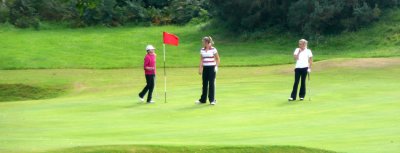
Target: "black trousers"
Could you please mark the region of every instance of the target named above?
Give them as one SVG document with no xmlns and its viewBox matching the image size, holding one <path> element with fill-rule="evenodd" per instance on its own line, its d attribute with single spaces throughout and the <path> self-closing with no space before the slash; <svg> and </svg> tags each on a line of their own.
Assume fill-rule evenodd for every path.
<svg viewBox="0 0 400 153">
<path fill-rule="evenodd" d="M 202 80 L 202 93 L 201 97 L 199 101 L 203 103 L 205 103 L 207 99 L 207 88 L 208 90 L 208 98 L 210 102 L 213 102 L 215 99 L 215 81 L 216 77 L 215 66 L 205 66 L 203 67 Z"/>
<path fill-rule="evenodd" d="M 144 88 L 139 94 L 139 95 L 142 99 L 148 91 L 147 102 L 150 102 L 152 98 L 152 94 L 154 89 L 155 83 L 155 76 L 154 74 L 152 75 L 145 75 L 147 85 L 146 83 L 146 86 Z"/>
<path fill-rule="evenodd" d="M 293 98 L 293 100 L 296 100 L 297 91 L 298 89 L 298 85 L 301 78 L 301 82 L 299 96 L 300 98 L 304 98 L 306 94 L 306 79 L 308 72 L 308 67 L 304 68 L 296 68 L 295 71 L 295 79 L 291 95 L 291 98 Z"/>
</svg>

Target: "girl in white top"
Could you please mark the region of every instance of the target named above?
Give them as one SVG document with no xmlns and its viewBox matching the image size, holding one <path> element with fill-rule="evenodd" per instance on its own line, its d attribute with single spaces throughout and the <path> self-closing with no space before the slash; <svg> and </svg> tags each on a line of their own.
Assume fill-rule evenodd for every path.
<svg viewBox="0 0 400 153">
<path fill-rule="evenodd" d="M 299 48 L 296 48 L 294 52 L 294 59 L 296 60 L 295 71 L 295 79 L 291 95 L 289 99 L 287 100 L 292 101 L 296 100 L 297 90 L 300 78 L 301 78 L 301 83 L 300 90 L 299 94 L 300 100 L 303 100 L 306 94 L 306 80 L 307 74 L 311 72 L 311 68 L 313 60 L 313 55 L 311 50 L 307 48 L 308 42 L 308 41 L 304 39 L 300 39 L 302 40 L 299 40 Z"/>
<path fill-rule="evenodd" d="M 215 105 L 216 104 L 215 95 L 215 84 L 216 72 L 218 71 L 218 67 L 220 63 L 220 60 L 218 52 L 216 48 L 212 46 L 214 43 L 211 37 L 209 35 L 208 37 L 204 37 L 202 41 L 204 46 L 200 51 L 200 59 L 199 70 L 199 74 L 202 75 L 202 93 L 201 97 L 197 102 L 196 100 L 196 104 L 202 104 L 206 103 L 207 97 L 207 92 L 208 94 L 208 98 L 211 105 Z"/>
</svg>

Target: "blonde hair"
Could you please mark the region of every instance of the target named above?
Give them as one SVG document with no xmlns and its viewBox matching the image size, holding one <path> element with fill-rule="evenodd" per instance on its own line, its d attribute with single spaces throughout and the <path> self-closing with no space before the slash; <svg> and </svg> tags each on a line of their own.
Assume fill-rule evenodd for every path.
<svg viewBox="0 0 400 153">
<path fill-rule="evenodd" d="M 308 45 L 308 41 L 305 39 L 301 39 L 300 38 L 299 43 L 304 43 L 306 48 Z"/>
<path fill-rule="evenodd" d="M 202 39 L 203 42 L 207 42 L 209 44 L 214 45 L 214 42 L 212 38 L 210 37 L 212 36 L 207 36 Z"/>
</svg>

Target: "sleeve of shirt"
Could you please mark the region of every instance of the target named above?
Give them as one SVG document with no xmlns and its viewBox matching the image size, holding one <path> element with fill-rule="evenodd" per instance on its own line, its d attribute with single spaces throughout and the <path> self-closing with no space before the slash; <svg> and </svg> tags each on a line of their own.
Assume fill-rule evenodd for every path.
<svg viewBox="0 0 400 153">
<path fill-rule="evenodd" d="M 217 49 L 215 47 L 214 51 L 213 55 L 214 53 L 214 55 L 218 53 Z"/>
<path fill-rule="evenodd" d="M 297 55 L 299 51 L 299 49 L 297 47 L 294 52 L 294 55 Z"/>
<path fill-rule="evenodd" d="M 144 68 L 149 66 L 150 64 L 150 59 L 146 56 L 144 59 Z"/>
<path fill-rule="evenodd" d="M 313 57 L 312 51 L 310 49 L 309 52 L 309 57 Z"/>
</svg>

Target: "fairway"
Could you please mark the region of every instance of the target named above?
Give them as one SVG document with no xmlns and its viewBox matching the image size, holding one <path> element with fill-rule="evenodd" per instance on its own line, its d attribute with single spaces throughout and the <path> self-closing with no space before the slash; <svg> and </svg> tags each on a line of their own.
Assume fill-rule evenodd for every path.
<svg viewBox="0 0 400 153">
<path fill-rule="evenodd" d="M 149 104 L 138 103 L 137 94 L 144 86 L 144 76 L 141 68 L 133 69 L 89 70 L 81 69 L 0 70 L 0 84 L 22 84 L 45 88 L 62 88 L 64 92 L 48 99 L 19 101 L 0 102 L 0 152 L 92 152 L 104 150 L 126 152 L 166 152 L 170 151 L 183 152 L 216 152 L 231 151 L 232 147 L 238 147 L 236 152 L 260 152 L 264 151 L 279 152 L 295 151 L 300 148 L 293 148 L 287 146 L 297 146 L 341 152 L 363 153 L 396 152 L 400 151 L 400 81 L 400 58 L 371 58 L 367 59 L 338 59 L 316 62 L 311 77 L 311 94 L 308 94 L 305 101 L 287 102 L 293 82 L 293 65 L 287 65 L 256 67 L 221 67 L 217 77 L 217 96 L 218 102 L 217 106 L 203 105 L 195 105 L 194 101 L 200 97 L 201 77 L 197 73 L 197 68 L 168 68 L 168 98 L 165 104 L 163 100 L 163 74 L 160 69 L 157 75 L 156 104 Z M 305 148 L 296 151 L 312 152 Z M 307 98 L 311 95 L 311 101 Z M 314 152 L 325 152 L 320 150 Z"/>
</svg>

